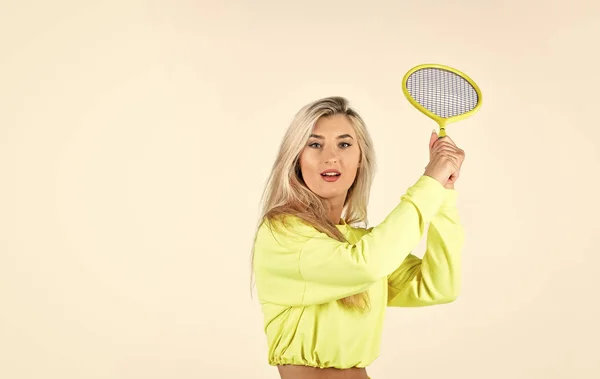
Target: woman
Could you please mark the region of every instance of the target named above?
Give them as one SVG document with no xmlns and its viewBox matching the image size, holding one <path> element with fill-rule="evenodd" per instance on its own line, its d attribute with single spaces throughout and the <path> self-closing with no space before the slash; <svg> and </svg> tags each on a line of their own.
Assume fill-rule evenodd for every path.
<svg viewBox="0 0 600 379">
<path fill-rule="evenodd" d="M 269 364 L 277 366 L 282 379 L 368 379 L 366 367 L 378 357 L 385 307 L 413 307 L 447 303 L 456 299 L 460 285 L 460 258 L 464 237 L 456 206 L 457 193 L 454 188 L 465 154 L 448 137 L 438 138 L 434 131 L 429 142 L 430 160 L 423 174 L 400 198 L 399 203 L 377 227 L 367 227 L 367 204 L 375 166 L 372 140 L 361 117 L 340 97 L 329 97 L 308 104 L 298 112 L 284 137 L 263 197 L 264 206 L 253 246 L 253 264 L 258 296 L 263 310 Z M 429 225 L 426 251 L 422 259 L 410 254 L 422 238 L 427 223 Z"/>
</svg>

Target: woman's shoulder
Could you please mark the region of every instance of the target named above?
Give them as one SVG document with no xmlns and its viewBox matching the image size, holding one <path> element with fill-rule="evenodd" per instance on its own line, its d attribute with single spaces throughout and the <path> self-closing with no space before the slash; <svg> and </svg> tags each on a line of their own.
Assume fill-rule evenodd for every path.
<svg viewBox="0 0 600 379">
<path fill-rule="evenodd" d="M 298 243 L 314 236 L 320 232 L 317 229 L 299 217 L 291 214 L 283 214 L 275 217 L 263 219 L 260 224 L 257 230 L 255 244 L 263 246 L 277 243 L 278 245 L 294 243 Z"/>
</svg>

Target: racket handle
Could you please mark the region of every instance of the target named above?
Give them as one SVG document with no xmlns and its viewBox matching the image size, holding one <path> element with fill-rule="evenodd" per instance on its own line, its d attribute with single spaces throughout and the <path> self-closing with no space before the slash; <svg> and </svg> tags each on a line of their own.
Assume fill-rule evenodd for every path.
<svg viewBox="0 0 600 379">
<path fill-rule="evenodd" d="M 446 128 L 440 128 L 440 133 L 439 131 L 438 139 L 446 136 L 447 135 L 445 129 Z"/>
</svg>

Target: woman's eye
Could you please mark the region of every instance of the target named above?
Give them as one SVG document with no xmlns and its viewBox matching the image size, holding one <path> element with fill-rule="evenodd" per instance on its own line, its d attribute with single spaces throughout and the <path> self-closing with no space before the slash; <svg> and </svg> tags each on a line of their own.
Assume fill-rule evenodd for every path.
<svg viewBox="0 0 600 379">
<path fill-rule="evenodd" d="M 312 148 L 320 148 L 322 144 L 315 142 L 311 143 L 308 146 Z M 352 146 L 352 145 L 346 142 L 341 142 L 339 146 L 342 148 L 346 148 Z"/>
</svg>

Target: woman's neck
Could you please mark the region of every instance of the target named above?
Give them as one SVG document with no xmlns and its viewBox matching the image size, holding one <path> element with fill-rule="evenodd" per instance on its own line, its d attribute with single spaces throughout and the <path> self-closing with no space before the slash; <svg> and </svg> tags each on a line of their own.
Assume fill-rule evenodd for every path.
<svg viewBox="0 0 600 379">
<path fill-rule="evenodd" d="M 345 197 L 338 197 L 340 198 L 330 199 L 327 200 L 329 208 L 329 220 L 334 224 L 340 224 L 343 209 L 345 200 Z"/>
</svg>

